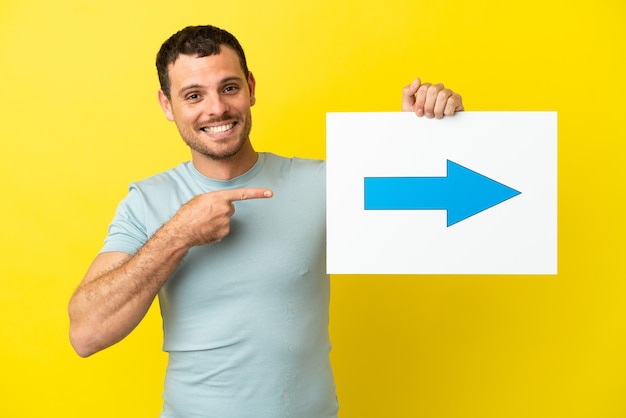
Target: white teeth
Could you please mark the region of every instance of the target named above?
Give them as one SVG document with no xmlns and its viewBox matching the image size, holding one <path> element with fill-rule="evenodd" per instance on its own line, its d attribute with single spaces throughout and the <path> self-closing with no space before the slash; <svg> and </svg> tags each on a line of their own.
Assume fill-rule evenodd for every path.
<svg viewBox="0 0 626 418">
<path fill-rule="evenodd" d="M 203 131 L 209 134 L 215 134 L 224 132 L 229 130 L 233 128 L 234 127 L 234 123 L 230 123 L 230 124 L 223 125 L 211 127 L 206 127 L 202 128 Z"/>
</svg>

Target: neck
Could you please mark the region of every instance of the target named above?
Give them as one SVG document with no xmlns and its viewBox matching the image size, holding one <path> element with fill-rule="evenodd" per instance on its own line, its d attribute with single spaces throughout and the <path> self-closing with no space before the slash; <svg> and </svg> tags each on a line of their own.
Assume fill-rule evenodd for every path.
<svg viewBox="0 0 626 418">
<path fill-rule="evenodd" d="M 250 141 L 246 141 L 241 150 L 233 156 L 225 159 L 213 159 L 192 150 L 192 162 L 195 168 L 206 177 L 217 180 L 230 180 L 243 174 L 252 168 L 257 161 L 258 155 L 251 145 Z"/>
</svg>

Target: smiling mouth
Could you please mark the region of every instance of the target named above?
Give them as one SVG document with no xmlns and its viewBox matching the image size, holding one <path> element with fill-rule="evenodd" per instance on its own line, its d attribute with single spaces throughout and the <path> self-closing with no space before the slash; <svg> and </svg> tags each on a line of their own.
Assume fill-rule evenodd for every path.
<svg viewBox="0 0 626 418">
<path fill-rule="evenodd" d="M 230 130 L 233 129 L 237 122 L 233 122 L 231 123 L 217 126 L 205 127 L 200 128 L 200 130 L 208 134 L 217 134 L 225 132 Z"/>
</svg>

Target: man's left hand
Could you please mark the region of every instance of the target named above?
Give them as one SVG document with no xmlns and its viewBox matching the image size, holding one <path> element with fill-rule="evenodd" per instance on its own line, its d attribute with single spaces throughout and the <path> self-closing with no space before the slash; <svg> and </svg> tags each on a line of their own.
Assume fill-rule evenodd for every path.
<svg viewBox="0 0 626 418">
<path fill-rule="evenodd" d="M 402 111 L 407 111 L 414 112 L 419 117 L 424 116 L 428 118 L 435 118 L 440 119 L 444 116 L 453 116 L 456 112 L 463 111 L 462 97 L 457 93 L 447 88 L 441 83 L 436 84 L 424 83 L 418 78 L 409 85 L 403 88 L 402 107 Z"/>
</svg>

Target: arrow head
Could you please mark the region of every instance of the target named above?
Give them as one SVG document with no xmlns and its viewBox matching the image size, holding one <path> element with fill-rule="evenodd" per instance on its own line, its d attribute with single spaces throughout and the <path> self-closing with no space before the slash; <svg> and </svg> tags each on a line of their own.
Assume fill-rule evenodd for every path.
<svg viewBox="0 0 626 418">
<path fill-rule="evenodd" d="M 518 191 L 449 160 L 447 162 L 447 190 L 448 194 L 447 217 L 447 225 L 448 227 L 522 193 Z"/>
</svg>

